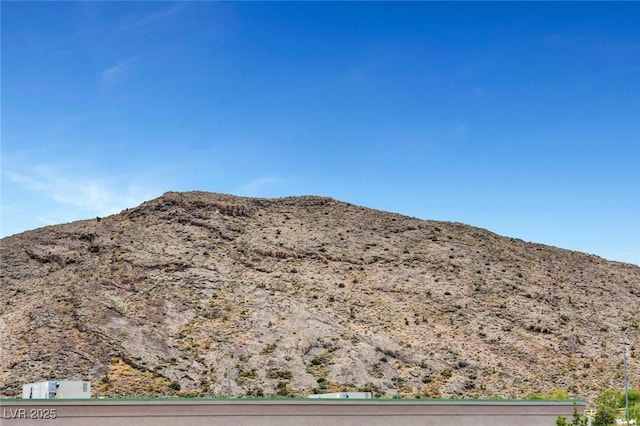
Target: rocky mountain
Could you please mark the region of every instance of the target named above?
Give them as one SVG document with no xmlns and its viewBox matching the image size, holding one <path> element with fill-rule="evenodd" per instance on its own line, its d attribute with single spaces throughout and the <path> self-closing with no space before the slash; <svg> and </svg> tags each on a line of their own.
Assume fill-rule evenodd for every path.
<svg viewBox="0 0 640 426">
<path fill-rule="evenodd" d="M 169 193 L 116 215 L 38 229 L 1 239 L 0 392 L 5 396 L 18 396 L 22 383 L 50 379 L 91 379 L 94 391 L 103 396 L 302 396 L 315 392 L 370 389 L 377 396 L 514 398 L 561 389 L 573 396 L 591 399 L 604 387 L 622 387 L 621 328 L 640 325 L 640 267 L 510 238 L 462 224 L 421 220 L 318 197 L 258 199 L 199 192 Z M 640 333 L 630 334 L 629 374 L 632 383 L 640 382 L 640 365 L 637 356 Z"/>
</svg>

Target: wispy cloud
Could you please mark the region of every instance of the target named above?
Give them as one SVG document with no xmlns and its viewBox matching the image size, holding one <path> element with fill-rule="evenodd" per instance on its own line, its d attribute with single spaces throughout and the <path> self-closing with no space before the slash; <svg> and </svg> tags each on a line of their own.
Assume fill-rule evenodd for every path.
<svg viewBox="0 0 640 426">
<path fill-rule="evenodd" d="M 156 24 L 176 14 L 186 7 L 186 3 L 179 3 L 170 7 L 154 11 L 142 16 L 133 16 L 126 20 L 118 29 L 118 31 L 122 31 L 143 30 L 151 28 Z"/>
<path fill-rule="evenodd" d="M 112 86 L 117 83 L 121 81 L 125 76 L 133 70 L 135 58 L 129 58 L 128 59 L 121 61 L 114 65 L 99 72 L 100 85 L 104 88 Z"/>
<path fill-rule="evenodd" d="M 103 216 L 116 213 L 128 207 L 134 206 L 159 194 L 149 185 L 143 182 L 124 182 L 120 179 L 109 177 L 82 176 L 67 174 L 64 168 L 47 165 L 41 165 L 24 172 L 3 172 L 10 182 L 20 186 L 27 190 L 38 192 L 60 205 L 72 207 L 75 213 Z"/>
<path fill-rule="evenodd" d="M 257 196 L 264 195 L 264 190 L 268 187 L 274 184 L 278 183 L 282 181 L 282 179 L 270 177 L 262 177 L 253 180 L 244 185 L 235 192 L 240 195 L 251 196 Z"/>
<path fill-rule="evenodd" d="M 5 171 L 4 174 L 8 178 L 11 183 L 17 184 L 32 190 L 41 190 L 42 186 L 38 182 L 27 175 L 13 172 L 9 171 Z"/>
</svg>

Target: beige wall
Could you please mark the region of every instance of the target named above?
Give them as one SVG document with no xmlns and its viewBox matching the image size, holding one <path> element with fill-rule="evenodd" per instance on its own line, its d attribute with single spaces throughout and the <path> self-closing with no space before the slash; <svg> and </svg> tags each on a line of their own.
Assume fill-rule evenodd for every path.
<svg viewBox="0 0 640 426">
<path fill-rule="evenodd" d="M 282 426 L 295 425 L 324 426 L 328 425 L 405 426 L 458 426 L 462 425 L 485 426 L 524 426 L 552 426 L 559 415 L 572 416 L 573 406 L 571 401 L 483 401 L 461 400 L 450 401 L 426 400 L 312 400 L 93 400 L 72 401 L 54 400 L 0 400 L 0 423 L 4 426 L 17 425 L 124 426 L 128 425 L 153 426 L 177 425 Z M 578 408 L 580 412 L 584 412 L 584 403 L 580 401 Z"/>
</svg>

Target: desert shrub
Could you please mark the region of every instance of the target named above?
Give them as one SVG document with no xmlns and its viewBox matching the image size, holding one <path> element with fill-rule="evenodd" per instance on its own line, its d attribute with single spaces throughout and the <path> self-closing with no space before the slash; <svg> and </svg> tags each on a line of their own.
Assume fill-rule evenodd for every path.
<svg viewBox="0 0 640 426">
<path fill-rule="evenodd" d="M 311 364 L 314 365 L 321 365 L 326 363 L 327 361 L 326 357 L 322 355 L 318 355 L 311 360 Z"/>
<path fill-rule="evenodd" d="M 273 371 L 269 374 L 269 378 L 276 379 L 290 380 L 292 377 L 292 375 L 291 371 L 285 370 L 277 370 Z"/>
<path fill-rule="evenodd" d="M 269 343 L 271 344 L 267 344 L 261 353 L 264 354 L 270 354 L 274 352 L 277 346 L 275 343 Z"/>
</svg>

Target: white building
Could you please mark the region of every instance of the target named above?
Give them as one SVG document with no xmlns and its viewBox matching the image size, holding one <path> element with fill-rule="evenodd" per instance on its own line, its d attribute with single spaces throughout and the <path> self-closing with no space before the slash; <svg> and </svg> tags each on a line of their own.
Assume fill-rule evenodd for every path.
<svg viewBox="0 0 640 426">
<path fill-rule="evenodd" d="M 308 398 L 323 399 L 371 399 L 372 397 L 371 392 L 335 392 L 337 393 L 314 394 L 308 396 Z"/>
<path fill-rule="evenodd" d="M 57 398 L 80 399 L 86 399 L 91 397 L 91 385 L 89 381 L 50 380 L 36 383 L 24 384 L 22 390 L 22 399 L 44 399 Z"/>
</svg>

